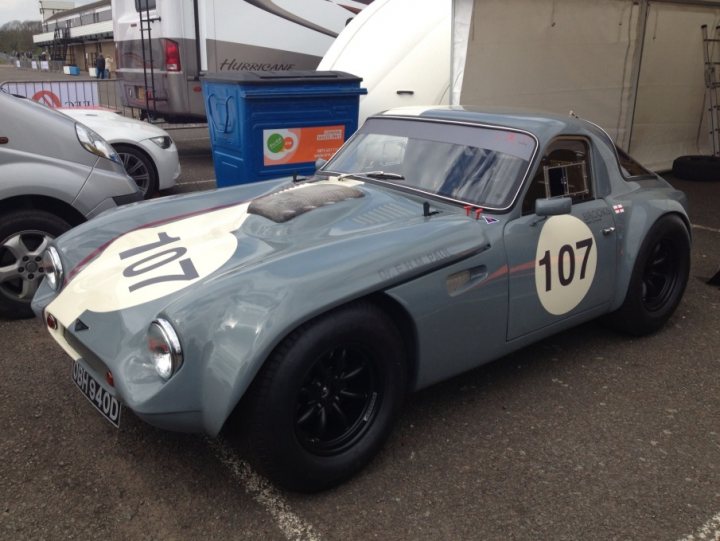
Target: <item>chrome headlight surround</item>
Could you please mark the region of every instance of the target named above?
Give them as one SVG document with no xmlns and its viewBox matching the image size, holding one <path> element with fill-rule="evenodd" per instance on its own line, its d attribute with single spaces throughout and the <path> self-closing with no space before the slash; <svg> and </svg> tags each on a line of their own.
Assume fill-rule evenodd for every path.
<svg viewBox="0 0 720 541">
<path fill-rule="evenodd" d="M 64 276 L 63 266 L 58 252 L 56 248 L 51 246 L 45 250 L 42 257 L 42 266 L 46 277 L 47 283 L 53 291 L 57 291 L 62 287 Z"/>
<path fill-rule="evenodd" d="M 78 139 L 82 146 L 88 151 L 96 155 L 121 164 L 121 160 L 111 145 L 93 130 L 82 124 L 76 122 L 75 126 Z"/>
<path fill-rule="evenodd" d="M 181 345 L 177 334 L 171 324 L 166 319 L 158 318 L 152 321 L 148 329 L 148 340 L 147 344 L 153 366 L 159 377 L 165 381 L 169 380 L 180 368 L 183 362 L 183 354 Z"/>
</svg>

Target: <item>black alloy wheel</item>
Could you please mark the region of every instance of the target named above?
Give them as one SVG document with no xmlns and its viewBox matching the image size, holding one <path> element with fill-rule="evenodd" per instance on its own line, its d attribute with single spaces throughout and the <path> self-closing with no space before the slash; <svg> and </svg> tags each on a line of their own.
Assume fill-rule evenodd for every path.
<svg viewBox="0 0 720 541">
<path fill-rule="evenodd" d="M 372 423 L 383 398 L 383 389 L 375 367 L 367 352 L 359 345 L 351 345 L 332 349 L 318 358 L 301 387 L 297 400 L 295 427 L 298 440 L 308 451 L 320 455 L 333 455 L 341 453 L 353 445 L 361 438 Z"/>
<path fill-rule="evenodd" d="M 647 261 L 643 276 L 643 283 L 642 300 L 647 310 L 651 312 L 656 311 L 666 305 L 676 286 L 680 269 L 680 261 L 674 256 L 673 245 L 666 239 L 661 239 L 653 248 Z"/>
<path fill-rule="evenodd" d="M 406 366 L 404 342 L 393 320 L 381 308 L 369 302 L 359 301 L 324 314 L 302 325 L 286 337 L 263 365 L 246 396 L 243 406 L 246 424 L 239 432 L 244 440 L 252 443 L 249 451 L 256 466 L 268 477 L 282 487 L 303 492 L 313 492 L 334 486 L 356 473 L 379 451 L 390 432 L 406 393 Z"/>
<path fill-rule="evenodd" d="M 689 277 L 690 261 L 690 235 L 687 225 L 678 215 L 669 214 L 659 218 L 649 229 L 638 251 L 623 304 L 615 311 L 604 317 L 605 324 L 622 332 L 638 336 L 649 334 L 658 331 L 673 314 L 681 300 Z"/>
</svg>

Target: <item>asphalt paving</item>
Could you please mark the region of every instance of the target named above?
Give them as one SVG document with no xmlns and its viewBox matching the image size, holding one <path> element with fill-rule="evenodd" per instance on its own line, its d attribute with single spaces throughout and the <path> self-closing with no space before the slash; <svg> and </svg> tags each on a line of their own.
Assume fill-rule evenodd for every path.
<svg viewBox="0 0 720 541">
<path fill-rule="evenodd" d="M 37 320 L 0 322 L 0 539 L 315 539 L 440 539 L 665 540 L 720 539 L 720 289 L 704 282 L 720 268 L 720 182 L 696 183 L 669 179 L 689 195 L 693 233 L 691 280 L 679 309 L 664 330 L 645 338 L 628 338 L 593 322 L 545 340 L 495 362 L 410 396 L 393 434 L 378 457 L 356 477 L 335 489 L 311 496 L 280 491 L 256 473 L 226 433 L 218 440 L 157 430 L 126 414 L 118 431 L 103 420 L 71 382 L 71 362 Z M 183 171 L 176 193 L 214 187 L 212 160 L 206 128 L 170 131 L 179 146 Z"/>
</svg>

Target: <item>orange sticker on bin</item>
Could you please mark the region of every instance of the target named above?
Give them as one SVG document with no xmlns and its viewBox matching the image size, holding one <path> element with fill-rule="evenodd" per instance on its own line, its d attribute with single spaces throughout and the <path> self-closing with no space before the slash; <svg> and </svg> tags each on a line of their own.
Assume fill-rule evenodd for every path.
<svg viewBox="0 0 720 541">
<path fill-rule="evenodd" d="M 269 166 L 285 164 L 313 162 L 319 158 L 328 159 L 341 147 L 344 141 L 345 125 L 335 125 L 333 126 L 269 129 L 263 130 L 263 149 L 264 165 Z"/>
</svg>

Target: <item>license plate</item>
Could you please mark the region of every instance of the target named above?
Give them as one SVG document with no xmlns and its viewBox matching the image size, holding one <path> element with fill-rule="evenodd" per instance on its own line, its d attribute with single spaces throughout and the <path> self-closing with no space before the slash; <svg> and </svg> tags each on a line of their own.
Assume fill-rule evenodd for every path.
<svg viewBox="0 0 720 541">
<path fill-rule="evenodd" d="M 108 391 L 81 365 L 76 360 L 73 365 L 72 374 L 72 378 L 75 384 L 96 409 L 114 426 L 119 428 L 121 410 L 121 406 L 118 400 Z"/>
<path fill-rule="evenodd" d="M 140 86 L 136 87 L 135 86 L 137 98 L 142 101 L 143 100 L 145 100 L 146 89 L 143 87 L 138 87 Z"/>
</svg>

